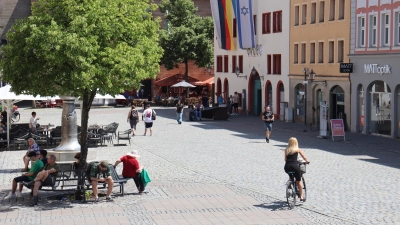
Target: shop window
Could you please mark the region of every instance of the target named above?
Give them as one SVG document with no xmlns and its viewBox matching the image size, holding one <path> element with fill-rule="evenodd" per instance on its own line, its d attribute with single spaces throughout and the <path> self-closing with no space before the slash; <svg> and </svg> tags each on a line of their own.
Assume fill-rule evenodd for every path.
<svg viewBox="0 0 400 225">
<path fill-rule="evenodd" d="M 370 89 L 368 90 L 370 97 L 369 105 L 372 112 L 369 118 L 369 129 L 371 133 L 378 133 L 382 135 L 390 135 L 392 127 L 391 126 L 391 120 L 393 119 L 393 115 L 391 113 L 392 107 L 392 103 L 391 88 L 386 82 L 378 80 L 369 85 Z"/>
<path fill-rule="evenodd" d="M 271 33 L 271 13 L 264 13 L 262 19 L 262 34 L 267 34 Z"/>
<path fill-rule="evenodd" d="M 295 87 L 295 113 L 297 116 L 301 116 L 304 115 L 305 107 L 304 109 L 305 103 L 305 89 L 303 84 L 297 84 Z"/>
<path fill-rule="evenodd" d="M 316 22 L 316 6 L 317 8 L 316 4 L 318 3 L 314 2 L 311 4 L 311 19 L 310 24 L 315 24 Z"/>
<path fill-rule="evenodd" d="M 320 1 L 319 4 L 319 23 L 323 23 L 324 22 L 325 12 L 325 3 L 324 1 Z"/>
<path fill-rule="evenodd" d="M 217 56 L 217 72 L 223 72 L 223 60 L 222 56 Z"/>
<path fill-rule="evenodd" d="M 299 6 L 295 6 L 295 7 L 294 11 L 295 9 L 294 15 L 295 13 L 294 18 L 294 26 L 298 26 L 299 24 Z"/>
<path fill-rule="evenodd" d="M 228 55 L 224 55 L 224 72 L 229 72 L 229 68 L 228 70 L 229 66 L 229 56 Z"/>
<path fill-rule="evenodd" d="M 294 60 L 293 62 L 294 64 L 298 64 L 298 44 L 294 44 L 293 56 Z"/>
<path fill-rule="evenodd" d="M 310 43 L 310 63 L 313 63 L 311 64 L 315 63 L 315 43 Z"/>
</svg>

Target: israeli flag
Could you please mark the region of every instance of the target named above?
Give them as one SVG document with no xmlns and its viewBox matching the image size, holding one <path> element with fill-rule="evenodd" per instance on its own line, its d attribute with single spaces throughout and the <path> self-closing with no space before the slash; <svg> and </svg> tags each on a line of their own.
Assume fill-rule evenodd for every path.
<svg viewBox="0 0 400 225">
<path fill-rule="evenodd" d="M 234 4 L 236 20 L 237 20 L 238 29 L 239 43 L 241 49 L 252 48 L 256 46 L 255 42 L 254 31 L 254 25 L 252 7 L 252 0 L 236 0 L 236 4 Z"/>
</svg>

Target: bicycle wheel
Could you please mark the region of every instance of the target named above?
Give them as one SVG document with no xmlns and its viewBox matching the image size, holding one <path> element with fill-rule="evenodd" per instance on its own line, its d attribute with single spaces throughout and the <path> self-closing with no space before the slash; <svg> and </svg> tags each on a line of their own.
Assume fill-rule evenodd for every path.
<svg viewBox="0 0 400 225">
<path fill-rule="evenodd" d="M 304 197 L 303 202 L 305 202 L 307 198 L 307 194 L 306 183 L 304 177 L 302 177 L 303 191 L 303 199 Z"/>
<path fill-rule="evenodd" d="M 13 113 L 11 117 L 11 123 L 14 123 L 19 121 L 20 119 L 20 114 L 18 113 Z"/>
<path fill-rule="evenodd" d="M 292 181 L 288 181 L 286 185 L 286 196 L 288 205 L 290 209 L 293 209 L 295 206 L 296 200 L 296 196 L 294 184 Z"/>
</svg>

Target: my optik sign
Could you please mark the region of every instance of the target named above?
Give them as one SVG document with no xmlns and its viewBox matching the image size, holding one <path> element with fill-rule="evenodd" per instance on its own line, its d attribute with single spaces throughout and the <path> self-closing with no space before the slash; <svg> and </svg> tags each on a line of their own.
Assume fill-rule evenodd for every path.
<svg viewBox="0 0 400 225">
<path fill-rule="evenodd" d="M 374 73 L 382 75 L 385 74 L 391 74 L 391 67 L 388 65 L 379 66 L 379 64 L 364 64 L 364 73 L 369 74 Z"/>
</svg>

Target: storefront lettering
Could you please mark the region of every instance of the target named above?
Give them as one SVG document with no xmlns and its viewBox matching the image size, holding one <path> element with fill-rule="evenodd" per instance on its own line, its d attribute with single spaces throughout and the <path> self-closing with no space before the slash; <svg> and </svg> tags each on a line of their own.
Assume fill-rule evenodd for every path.
<svg viewBox="0 0 400 225">
<path fill-rule="evenodd" d="M 364 64 L 364 73 L 376 73 L 381 75 L 386 74 L 391 74 L 391 67 L 389 65 L 385 65 L 381 67 L 377 66 L 380 64 Z"/>
</svg>

